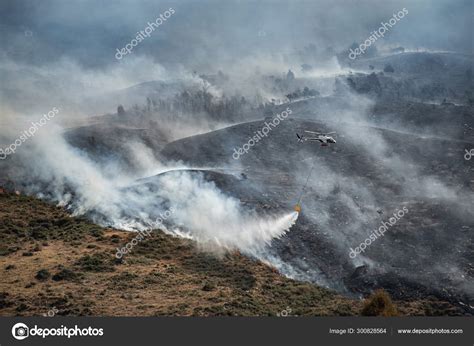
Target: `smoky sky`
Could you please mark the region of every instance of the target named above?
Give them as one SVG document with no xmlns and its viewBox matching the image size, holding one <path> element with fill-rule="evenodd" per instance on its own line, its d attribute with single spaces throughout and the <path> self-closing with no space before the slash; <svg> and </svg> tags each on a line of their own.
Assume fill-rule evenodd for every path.
<svg viewBox="0 0 474 346">
<path fill-rule="evenodd" d="M 117 48 L 121 48 L 163 12 L 172 7 L 177 12 L 134 49 L 133 55 L 146 55 L 164 66 L 181 65 L 190 69 L 211 68 L 217 62 L 224 64 L 236 64 L 241 58 L 261 54 L 294 54 L 308 45 L 313 45 L 321 52 L 329 50 L 336 52 L 343 50 L 355 42 L 362 42 L 385 21 L 405 7 L 409 14 L 393 27 L 380 44 L 413 48 L 423 48 L 472 53 L 472 24 L 473 2 L 469 0 L 411 1 L 378 1 L 374 0 L 354 1 L 343 0 L 331 1 L 154 1 L 149 0 L 101 2 L 89 0 L 64 1 L 60 0 L 1 0 L 0 5 L 1 22 L 0 35 L 3 49 L 0 55 L 0 59 L 35 65 L 49 64 L 64 58 L 72 59 L 85 68 L 99 69 L 111 64 L 121 63 L 113 57 Z"/>
</svg>

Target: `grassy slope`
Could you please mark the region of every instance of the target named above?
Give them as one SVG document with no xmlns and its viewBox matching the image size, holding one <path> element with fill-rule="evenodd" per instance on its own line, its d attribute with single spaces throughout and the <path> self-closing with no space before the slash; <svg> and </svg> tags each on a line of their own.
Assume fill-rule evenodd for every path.
<svg viewBox="0 0 474 346">
<path fill-rule="evenodd" d="M 270 267 L 235 253 L 219 258 L 199 251 L 191 241 L 172 237 L 158 232 L 138 245 L 123 263 L 115 259 L 115 248 L 123 246 L 135 236 L 131 233 L 102 228 L 80 218 L 72 218 L 64 210 L 30 197 L 11 194 L 0 194 L 0 315 L 41 315 L 45 314 L 74 315 L 120 316 L 189 315 L 206 316 L 221 315 L 254 316 L 276 315 L 285 310 L 292 315 L 358 315 L 362 309 L 362 301 L 348 299 L 321 287 L 284 278 Z M 397 307 L 401 314 L 424 314 L 432 308 L 432 302 L 398 302 Z"/>
</svg>

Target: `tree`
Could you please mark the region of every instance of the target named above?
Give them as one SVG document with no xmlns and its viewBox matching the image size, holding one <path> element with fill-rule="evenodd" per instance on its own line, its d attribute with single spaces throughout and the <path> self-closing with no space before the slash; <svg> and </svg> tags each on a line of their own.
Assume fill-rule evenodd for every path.
<svg viewBox="0 0 474 346">
<path fill-rule="evenodd" d="M 384 72 L 390 73 L 394 73 L 394 69 L 390 64 L 386 64 L 384 68 Z"/>
<path fill-rule="evenodd" d="M 117 109 L 117 113 L 120 117 L 121 116 L 125 115 L 125 111 L 123 106 L 121 105 L 119 105 Z"/>
<path fill-rule="evenodd" d="M 294 73 L 290 70 L 289 70 L 286 77 L 287 81 L 292 81 L 296 78 L 295 77 Z"/>
</svg>

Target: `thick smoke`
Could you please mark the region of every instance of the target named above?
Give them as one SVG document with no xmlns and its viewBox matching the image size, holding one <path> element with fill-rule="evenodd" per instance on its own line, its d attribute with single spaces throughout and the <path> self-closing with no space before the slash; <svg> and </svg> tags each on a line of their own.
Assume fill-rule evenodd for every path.
<svg viewBox="0 0 474 346">
<path fill-rule="evenodd" d="M 297 213 L 293 212 L 283 215 L 260 215 L 256 212 L 242 207 L 239 200 L 226 195 L 217 188 L 214 183 L 205 181 L 200 175 L 193 175 L 187 172 L 192 167 L 179 167 L 166 166 L 157 161 L 149 148 L 140 143 L 127 143 L 128 150 L 134 158 L 137 169 L 135 173 L 118 175 L 113 160 L 99 166 L 88 158 L 85 154 L 70 146 L 64 139 L 59 128 L 52 126 L 45 129 L 23 147 L 19 148 L 12 160 L 19 163 L 14 170 L 23 174 L 16 177 L 17 183 L 21 182 L 27 192 L 51 199 L 70 209 L 74 215 L 89 215 L 92 219 L 101 224 L 131 231 L 145 229 L 155 224 L 159 215 L 169 209 L 175 210 L 167 221 L 168 226 L 166 230 L 170 233 L 195 239 L 204 249 L 218 253 L 227 250 L 239 250 L 250 255 L 255 255 L 270 244 L 272 240 L 285 234 L 296 221 Z M 136 179 L 155 176 L 157 181 L 142 183 Z"/>
<path fill-rule="evenodd" d="M 346 77 L 367 72 L 368 66 L 348 65 L 340 55 L 353 43 L 362 42 L 396 11 L 407 6 L 410 14 L 375 45 L 381 53 L 400 46 L 411 50 L 472 52 L 471 18 L 466 14 L 473 7 L 469 1 L 449 2 L 366 1 L 336 4 L 332 1 L 252 3 L 241 2 L 196 4 L 189 1 L 168 3 L 122 1 L 99 8 L 90 0 L 72 4 L 54 0 L 44 1 L 41 5 L 21 0 L 1 2 L 0 9 L 9 16 L 0 27 L 3 41 L 8 48 L 0 54 L 0 144 L 3 149 L 43 114 L 58 106 L 60 113 L 8 158 L 0 162 L 1 178 L 26 192 L 58 203 L 77 215 L 86 215 L 99 224 L 132 231 L 148 228 L 165 210 L 175 210 L 162 226 L 169 233 L 195 239 L 203 249 L 218 253 L 228 250 L 238 250 L 267 261 L 289 276 L 335 287 L 317 266 L 303 258 L 286 261 L 268 248 L 273 241 L 284 236 L 299 216 L 292 212 L 261 212 L 244 205 L 193 170 L 201 167 L 163 160 L 159 152 L 167 144 L 178 139 L 208 132 L 269 115 L 261 104 L 279 104 L 288 94 L 306 86 L 319 92 L 320 102 L 308 107 L 290 103 L 294 116 L 323 123 L 329 130 L 337 130 L 338 143 L 347 143 L 357 149 L 347 156 L 336 158 L 342 163 L 360 154 L 353 164 L 375 163 L 400 188 L 394 201 L 379 196 L 393 191 L 390 181 L 374 184 L 352 174 L 349 164 L 340 169 L 327 162 L 317 161 L 303 200 L 304 216 L 312 222 L 311 232 L 323 232 L 329 244 L 345 255 L 350 247 L 364 239 L 380 221 L 379 213 L 382 205 L 387 209 L 415 199 L 440 201 L 450 205 L 461 221 L 471 222 L 473 200 L 469 190 L 450 183 L 449 178 L 426 173 L 420 162 L 408 158 L 403 147 L 394 148 L 379 130 L 389 128 L 397 137 L 407 133 L 431 135 L 431 128 L 411 128 L 398 120 L 373 119 L 374 97 L 354 93 L 346 83 Z M 270 172 L 280 160 L 288 167 L 298 189 L 304 184 L 313 161 L 295 151 L 282 158 L 276 145 L 268 157 L 258 157 L 262 172 Z M 177 13 L 119 62 L 114 57 L 115 51 L 126 43 L 156 15 L 172 6 Z M 181 109 L 175 96 L 185 92 L 198 92 L 203 90 L 214 99 L 196 112 Z M 220 138 L 217 144 L 225 148 L 243 144 L 241 137 Z M 389 267 L 360 255 L 350 264 Z M 233 108 L 235 114 L 227 111 L 222 100 L 239 101 L 248 108 Z M 447 266 L 454 272 L 461 272 L 453 255 Z M 233 162 L 233 169 L 248 173 L 249 167 Z M 341 218 L 334 221 L 334 205 L 341 210 Z M 291 69 L 296 75 L 296 80 L 290 82 L 286 72 Z M 207 108 L 210 104 L 226 110 L 214 113 Z M 268 192 L 257 182 L 253 188 L 263 194 Z M 71 132 L 80 134 L 85 143 L 70 137 Z M 392 252 L 386 258 L 404 257 L 400 252 Z M 432 258 L 433 253 L 422 253 L 420 257 Z M 435 157 L 430 147 L 423 153 Z M 116 109 L 119 104 L 124 106 L 123 114 Z M 97 137 L 104 146 L 93 145 Z M 162 100 L 165 107 L 153 107 Z M 436 266 L 440 273 L 447 268 Z"/>
</svg>

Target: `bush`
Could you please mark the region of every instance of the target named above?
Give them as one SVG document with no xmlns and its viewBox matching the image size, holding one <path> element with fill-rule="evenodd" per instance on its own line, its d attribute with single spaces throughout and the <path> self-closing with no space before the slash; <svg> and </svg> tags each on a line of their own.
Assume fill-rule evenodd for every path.
<svg viewBox="0 0 474 346">
<path fill-rule="evenodd" d="M 87 255 L 80 258 L 76 263 L 78 265 L 85 271 L 98 272 L 109 272 L 114 271 L 114 269 L 111 258 L 108 257 L 101 254 L 94 254 L 92 255 Z"/>
<path fill-rule="evenodd" d="M 79 277 L 79 275 L 75 273 L 71 270 L 66 268 L 64 268 L 62 269 L 52 277 L 52 280 L 57 281 L 65 280 L 68 281 L 73 281 L 78 279 Z"/>
<path fill-rule="evenodd" d="M 361 314 L 361 315 L 366 316 L 382 316 L 386 317 L 395 316 L 399 316 L 396 308 L 392 302 L 389 294 L 382 289 L 378 289 L 369 298 L 365 300 Z"/>
<path fill-rule="evenodd" d="M 49 271 L 45 269 L 42 269 L 38 271 L 35 277 L 37 280 L 42 281 L 46 281 L 50 276 L 50 275 Z"/>
<path fill-rule="evenodd" d="M 389 73 L 394 73 L 394 69 L 390 64 L 386 64 L 388 65 L 385 65 L 384 70 L 384 72 Z"/>
<path fill-rule="evenodd" d="M 210 281 L 206 282 L 205 282 L 202 288 L 203 291 L 213 291 L 216 287 L 216 285 L 212 282 L 208 282 Z"/>
</svg>

